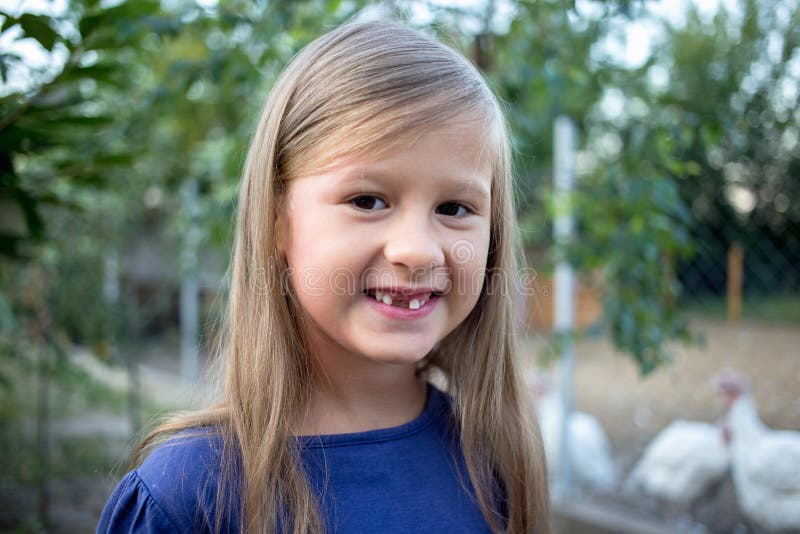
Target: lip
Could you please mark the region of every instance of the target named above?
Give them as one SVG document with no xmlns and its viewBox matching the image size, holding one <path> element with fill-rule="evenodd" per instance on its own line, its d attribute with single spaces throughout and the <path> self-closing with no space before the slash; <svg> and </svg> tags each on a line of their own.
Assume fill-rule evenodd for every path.
<svg viewBox="0 0 800 534">
<path fill-rule="evenodd" d="M 387 317 L 395 319 L 411 320 L 421 318 L 427 316 L 433 311 L 441 297 L 437 296 L 432 297 L 416 311 L 409 308 L 403 308 L 395 306 L 383 304 L 371 296 L 365 295 L 364 297 L 375 310 Z M 425 294 L 431 294 L 429 292 Z"/>
</svg>

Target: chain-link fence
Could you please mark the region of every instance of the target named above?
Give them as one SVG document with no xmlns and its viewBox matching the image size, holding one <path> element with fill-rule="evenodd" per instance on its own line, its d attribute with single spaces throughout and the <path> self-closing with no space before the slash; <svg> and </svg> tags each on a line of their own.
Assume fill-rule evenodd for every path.
<svg viewBox="0 0 800 534">
<path fill-rule="evenodd" d="M 692 228 L 694 254 L 679 264 L 678 275 L 683 290 L 682 301 L 687 310 L 714 315 L 725 315 L 730 319 L 747 318 L 771 321 L 800 322 L 800 219 L 775 211 L 756 214 L 745 221 L 740 217 L 725 219 L 721 217 L 699 219 Z"/>
</svg>

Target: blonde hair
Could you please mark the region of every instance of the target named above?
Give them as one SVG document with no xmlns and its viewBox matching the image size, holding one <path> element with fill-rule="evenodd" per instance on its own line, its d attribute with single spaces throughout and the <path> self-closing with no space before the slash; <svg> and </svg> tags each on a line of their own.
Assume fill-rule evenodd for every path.
<svg viewBox="0 0 800 534">
<path fill-rule="evenodd" d="M 468 317 L 427 355 L 419 369 L 425 376 L 437 369 L 446 378 L 453 401 L 453 413 L 470 480 L 487 523 L 497 532 L 549 532 L 547 480 L 541 438 L 518 381 L 512 304 L 513 278 L 517 268 L 509 138 L 499 104 L 476 69 L 458 53 L 419 32 L 392 21 L 350 22 L 311 42 L 287 66 L 266 101 L 247 158 L 241 187 L 224 337 L 219 351 L 226 368 L 222 401 L 209 409 L 177 416 L 151 433 L 140 446 L 137 459 L 168 435 L 183 429 L 214 426 L 225 439 L 217 503 L 232 507 L 231 494 L 241 495 L 241 530 L 251 532 L 273 531 L 277 521 L 294 532 L 322 532 L 323 524 L 290 431 L 310 397 L 311 371 L 304 335 L 303 312 L 283 277 L 288 266 L 277 249 L 276 220 L 287 184 L 295 177 L 314 171 L 345 155 L 373 155 L 465 115 L 486 122 L 487 148 L 494 157 L 490 247 L 482 294 Z M 505 515 L 497 507 L 498 484 L 505 498 Z"/>
</svg>

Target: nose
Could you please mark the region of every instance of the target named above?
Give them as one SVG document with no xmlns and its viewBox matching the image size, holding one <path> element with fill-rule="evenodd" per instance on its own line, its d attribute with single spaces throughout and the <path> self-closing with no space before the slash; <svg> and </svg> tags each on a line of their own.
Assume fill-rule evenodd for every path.
<svg viewBox="0 0 800 534">
<path fill-rule="evenodd" d="M 420 272 L 420 270 L 430 270 L 444 265 L 445 256 L 442 244 L 433 227 L 433 222 L 420 213 L 409 213 L 396 221 L 388 231 L 384 249 L 384 257 L 393 265 L 406 267 L 413 272 Z"/>
</svg>

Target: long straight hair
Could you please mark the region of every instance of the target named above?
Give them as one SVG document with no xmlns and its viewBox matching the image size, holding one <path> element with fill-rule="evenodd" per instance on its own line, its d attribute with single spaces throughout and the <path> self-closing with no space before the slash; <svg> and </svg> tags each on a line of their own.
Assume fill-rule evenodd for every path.
<svg viewBox="0 0 800 534">
<path fill-rule="evenodd" d="M 546 470 L 539 431 L 519 381 L 516 358 L 513 300 L 517 261 L 509 137 L 499 104 L 478 71 L 458 53 L 422 33 L 393 21 L 351 21 L 310 43 L 288 64 L 266 101 L 249 150 L 240 191 L 227 311 L 218 355 L 225 368 L 220 402 L 202 411 L 179 414 L 149 434 L 137 450 L 137 460 L 168 436 L 181 430 L 211 425 L 223 436 L 224 444 L 218 490 L 218 507 L 237 507 L 243 532 L 271 532 L 280 524 L 284 530 L 300 533 L 324 531 L 324 525 L 292 435 L 292 427 L 309 400 L 312 371 L 305 335 L 304 313 L 285 278 L 288 266 L 277 248 L 276 221 L 290 180 L 325 167 L 343 156 L 373 156 L 459 118 L 469 117 L 485 123 L 487 153 L 493 162 L 490 248 L 482 292 L 470 315 L 429 353 L 420 365 L 420 374 L 436 372 L 445 377 L 453 402 L 453 422 L 481 511 L 494 532 L 550 532 Z M 503 506 L 498 506 L 498 489 L 503 492 Z M 239 495 L 238 503 L 231 503 L 231 495 Z M 217 511 L 217 530 L 223 512 Z"/>
</svg>

